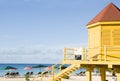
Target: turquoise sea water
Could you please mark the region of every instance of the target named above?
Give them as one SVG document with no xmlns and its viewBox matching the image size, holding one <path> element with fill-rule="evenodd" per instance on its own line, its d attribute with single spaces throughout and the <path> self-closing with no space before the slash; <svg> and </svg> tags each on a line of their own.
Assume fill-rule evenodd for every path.
<svg viewBox="0 0 120 81">
<path fill-rule="evenodd" d="M 5 70 L 4 68 L 8 66 L 11 66 L 17 68 L 17 70 L 10 70 L 13 72 L 19 72 L 20 76 L 24 76 L 27 72 L 33 72 L 34 74 L 38 74 L 38 72 L 42 72 L 46 70 L 45 69 L 46 67 L 37 68 L 33 68 L 30 70 L 25 70 L 23 69 L 27 66 L 31 66 L 31 67 L 39 65 L 40 64 L 0 64 L 0 77 L 5 75 L 9 70 Z M 82 71 L 86 71 L 85 70 L 83 67 L 82 69 L 80 69 L 72 73 L 78 73 Z M 54 64 L 41 64 L 47 66 L 51 66 Z M 56 70 L 56 74 L 58 71 L 59 70 Z"/>
<path fill-rule="evenodd" d="M 37 68 L 33 68 L 30 70 L 24 70 L 25 67 L 30 66 L 30 67 L 40 65 L 38 64 L 0 64 L 0 76 L 4 76 L 9 70 L 5 70 L 4 68 L 8 66 L 11 66 L 17 68 L 17 70 L 10 70 L 13 72 L 20 72 L 18 73 L 22 76 L 26 74 L 28 72 L 34 72 L 32 73 L 37 74 L 39 72 L 45 71 L 45 67 Z M 51 64 L 43 64 L 41 65 L 52 66 L 52 64 Z"/>
</svg>

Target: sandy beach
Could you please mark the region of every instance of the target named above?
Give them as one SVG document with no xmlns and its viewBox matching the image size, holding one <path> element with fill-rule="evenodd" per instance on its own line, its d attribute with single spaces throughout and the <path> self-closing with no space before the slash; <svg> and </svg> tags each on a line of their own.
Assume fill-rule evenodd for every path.
<svg viewBox="0 0 120 81">
<path fill-rule="evenodd" d="M 86 76 L 70 76 L 70 78 L 68 79 L 62 79 L 62 81 L 86 81 Z M 0 77 L 0 81 L 26 81 L 25 78 L 21 77 L 17 78 L 10 78 Z M 100 76 L 92 76 L 92 81 L 101 81 Z M 107 75 L 106 80 L 110 81 L 114 81 L 113 78 L 114 77 L 108 76 Z M 46 81 L 51 77 L 44 77 L 42 80 L 45 81 Z M 35 78 L 34 81 L 41 81 L 41 79 L 40 76 L 39 78 Z M 33 78 L 30 78 L 30 81 L 33 81 Z"/>
</svg>

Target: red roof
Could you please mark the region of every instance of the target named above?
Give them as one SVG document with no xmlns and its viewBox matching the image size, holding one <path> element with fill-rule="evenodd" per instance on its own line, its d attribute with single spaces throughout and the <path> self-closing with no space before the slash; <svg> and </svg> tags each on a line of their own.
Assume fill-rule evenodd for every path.
<svg viewBox="0 0 120 81">
<path fill-rule="evenodd" d="M 112 21 L 120 21 L 120 9 L 112 3 L 109 4 L 100 12 L 86 25 L 89 25 L 97 22 L 101 22 Z"/>
</svg>

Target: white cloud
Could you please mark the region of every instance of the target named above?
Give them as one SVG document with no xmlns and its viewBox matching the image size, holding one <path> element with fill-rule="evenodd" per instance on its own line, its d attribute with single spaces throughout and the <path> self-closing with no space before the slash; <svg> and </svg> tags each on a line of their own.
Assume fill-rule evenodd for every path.
<svg viewBox="0 0 120 81">
<path fill-rule="evenodd" d="M 1 57 L 0 62 L 3 63 L 51 63 L 62 60 L 62 50 L 60 47 L 59 49 L 46 47 L 36 46 L 32 46 L 34 47 L 26 47 L 12 48 L 0 48 L 0 59 Z"/>
<path fill-rule="evenodd" d="M 63 50 L 64 46 L 67 47 L 80 47 L 77 43 L 76 45 L 74 44 L 70 44 L 66 45 L 52 46 L 36 45 L 27 47 L 25 46 L 20 47 L 8 48 L 0 48 L 0 62 L 3 63 L 55 63 L 61 61 L 63 58 Z M 83 46 L 82 44 L 81 46 Z"/>
</svg>

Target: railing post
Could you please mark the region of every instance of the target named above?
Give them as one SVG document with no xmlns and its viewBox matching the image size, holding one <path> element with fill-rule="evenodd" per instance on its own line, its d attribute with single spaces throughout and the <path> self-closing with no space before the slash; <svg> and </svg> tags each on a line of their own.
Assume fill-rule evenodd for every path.
<svg viewBox="0 0 120 81">
<path fill-rule="evenodd" d="M 64 48 L 64 61 L 66 61 L 66 48 Z"/>
<path fill-rule="evenodd" d="M 54 81 L 54 66 L 52 66 L 52 81 Z"/>
<path fill-rule="evenodd" d="M 88 61 L 87 49 L 85 49 L 85 61 Z"/>
<path fill-rule="evenodd" d="M 41 76 L 40 81 L 42 81 L 43 75 L 43 73 L 41 73 Z"/>
<path fill-rule="evenodd" d="M 59 67 L 61 72 L 62 69 L 62 66 Z"/>
<path fill-rule="evenodd" d="M 31 81 L 34 81 L 34 77 L 33 80 Z"/>
<path fill-rule="evenodd" d="M 82 48 L 82 60 L 85 61 L 86 59 L 85 58 L 86 52 L 85 48 Z"/>
<path fill-rule="evenodd" d="M 40 80 L 41 81 L 42 81 L 42 75 Z"/>
<path fill-rule="evenodd" d="M 105 44 L 104 49 L 104 60 L 107 61 L 107 48 Z"/>
</svg>

